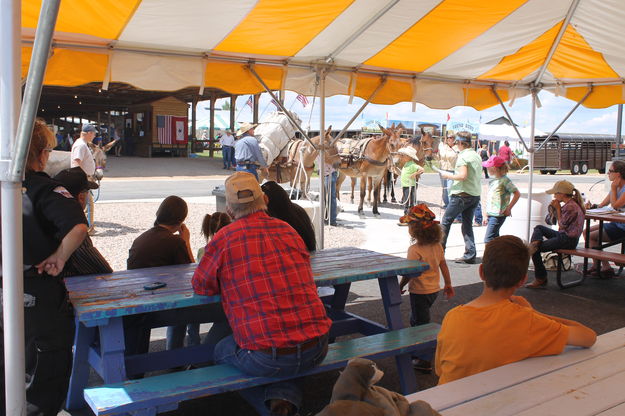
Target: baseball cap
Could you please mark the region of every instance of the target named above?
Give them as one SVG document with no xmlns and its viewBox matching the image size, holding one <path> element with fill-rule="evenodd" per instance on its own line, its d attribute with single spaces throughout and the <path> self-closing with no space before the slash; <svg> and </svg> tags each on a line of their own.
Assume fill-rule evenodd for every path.
<svg viewBox="0 0 625 416">
<path fill-rule="evenodd" d="M 493 155 L 486 161 L 482 163 L 483 168 L 484 167 L 500 167 L 504 165 L 505 165 L 505 160 L 499 156 Z"/>
<path fill-rule="evenodd" d="M 63 170 L 56 175 L 54 179 L 62 184 L 67 190 L 71 194 L 75 197 L 82 192 L 87 190 L 100 188 L 98 184 L 88 180 L 87 176 L 80 166 Z"/>
<path fill-rule="evenodd" d="M 544 192 L 548 193 L 546 194 L 551 194 L 560 193 L 568 195 L 572 195 L 575 189 L 574 185 L 568 181 L 564 180 L 560 180 L 555 183 L 552 188 Z"/>
<path fill-rule="evenodd" d="M 82 132 L 86 133 L 91 132 L 96 132 L 96 127 L 90 124 L 86 124 L 82 126 Z"/>
<path fill-rule="evenodd" d="M 228 177 L 225 182 L 226 203 L 245 203 L 252 202 L 263 195 L 263 192 L 255 176 L 250 173 L 241 171 L 233 174 Z"/>
</svg>

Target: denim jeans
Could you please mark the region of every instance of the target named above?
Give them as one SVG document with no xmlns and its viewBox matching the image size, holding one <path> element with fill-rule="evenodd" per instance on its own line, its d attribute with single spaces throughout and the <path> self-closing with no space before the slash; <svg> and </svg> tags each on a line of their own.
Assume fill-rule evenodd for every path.
<svg viewBox="0 0 625 416">
<path fill-rule="evenodd" d="M 337 213 L 336 185 L 338 174 L 337 170 L 328 175 L 325 176 L 325 185 L 327 192 L 329 195 L 329 225 L 336 225 Z"/>
<path fill-rule="evenodd" d="M 505 221 L 507 217 L 503 216 L 497 217 L 493 216 L 489 216 L 485 236 L 484 243 L 487 243 L 494 239 L 494 238 L 499 237 L 499 231 L 501 227 Z"/>
<path fill-rule="evenodd" d="M 541 253 L 548 252 L 558 249 L 573 249 L 578 245 L 579 238 L 571 238 L 566 233 L 557 231 L 543 225 L 539 225 L 534 228 L 530 241 L 541 241 L 537 251 L 533 254 L 532 259 L 535 271 L 535 278 L 542 279 L 547 279 L 547 272 L 542 259 Z"/>
<path fill-rule="evenodd" d="M 402 187 L 402 201 L 404 204 L 404 214 L 407 214 L 410 208 L 415 205 L 416 195 L 416 188 L 415 186 L 411 186 L 409 187 Z"/>
<path fill-rule="evenodd" d="M 259 351 L 244 349 L 239 347 L 232 336 L 228 336 L 218 343 L 215 349 L 215 361 L 219 364 L 227 363 L 233 365 L 245 373 L 256 376 L 273 377 L 293 376 L 315 367 L 322 362 L 328 352 L 328 334 L 319 337 L 318 344 L 306 350 L 287 355 L 278 355 L 274 349 L 273 354 Z M 257 403 L 263 403 L 267 406 L 272 399 L 278 399 L 285 400 L 291 403 L 299 410 L 302 398 L 302 393 L 295 381 L 289 380 L 247 390 L 246 397 Z"/>
<path fill-rule="evenodd" d="M 461 229 L 465 244 L 465 248 L 464 259 L 474 259 L 476 256 L 476 251 L 472 223 L 475 209 L 480 200 L 480 196 L 467 196 L 451 195 L 449 204 L 443 216 L 441 223 L 444 233 L 442 244 L 445 248 L 450 229 L 453 221 L 460 213 L 462 217 L 462 224 Z"/>
<path fill-rule="evenodd" d="M 169 350 L 183 347 L 186 334 L 188 333 L 189 337 L 188 346 L 199 345 L 201 341 L 199 333 L 199 323 L 194 323 L 192 324 L 171 326 L 167 327 L 166 349 Z"/>
<path fill-rule="evenodd" d="M 481 204 L 481 201 L 478 200 L 478 203 L 475 209 L 474 217 L 475 221 L 475 223 L 481 226 L 483 222 L 483 216 Z"/>
<path fill-rule="evenodd" d="M 222 146 L 222 150 L 223 166 L 228 169 L 232 166 L 233 157 L 234 153 L 234 147 L 230 146 Z"/>
<path fill-rule="evenodd" d="M 410 305 L 411 309 L 410 320 L 410 324 L 412 327 L 426 324 L 431 322 L 430 313 L 430 309 L 437 298 L 439 292 L 428 294 L 418 294 L 410 293 Z"/>
<path fill-rule="evenodd" d="M 246 164 L 242 165 L 237 163 L 236 167 L 236 171 L 242 171 L 252 173 L 256 178 L 258 180 L 257 168 L 257 164 Z"/>
</svg>

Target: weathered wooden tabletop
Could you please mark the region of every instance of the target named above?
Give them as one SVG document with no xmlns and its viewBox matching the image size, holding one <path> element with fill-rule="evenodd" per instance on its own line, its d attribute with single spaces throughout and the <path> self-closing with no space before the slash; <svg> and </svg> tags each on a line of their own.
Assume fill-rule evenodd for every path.
<svg viewBox="0 0 625 416">
<path fill-rule="evenodd" d="M 65 280 L 70 299 L 75 309 L 77 318 L 87 326 L 97 326 L 99 320 L 140 313 L 199 305 L 219 301 L 219 296 L 210 297 L 195 295 L 191 286 L 191 279 L 197 264 L 181 265 L 123 271 L 108 274 L 73 277 Z M 359 281 L 401 275 L 419 274 L 428 268 L 427 264 L 417 261 L 352 247 L 322 250 L 312 254 L 311 261 L 315 281 L 318 286 L 330 286 Z M 144 286 L 154 282 L 164 282 L 168 286 L 153 291 L 145 290 Z"/>
</svg>

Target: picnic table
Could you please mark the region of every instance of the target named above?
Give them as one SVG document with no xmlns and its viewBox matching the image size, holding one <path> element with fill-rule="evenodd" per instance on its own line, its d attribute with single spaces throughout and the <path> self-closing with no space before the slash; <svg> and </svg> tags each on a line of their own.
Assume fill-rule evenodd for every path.
<svg viewBox="0 0 625 416">
<path fill-rule="evenodd" d="M 584 416 L 597 415 L 608 416 L 625 415 L 625 396 L 622 392 L 621 386 L 625 380 L 625 327 L 599 336 L 595 345 L 590 348 L 567 347 L 566 351 L 559 355 L 532 358 L 500 367 L 413 394 L 408 397 L 409 401 L 424 400 L 429 403 L 444 416 L 485 415 L 493 416 L 550 415 Z"/>
<path fill-rule="evenodd" d="M 68 409 L 84 407 L 83 391 L 87 384 L 90 368 L 94 369 L 103 379 L 106 384 L 127 381 L 132 375 L 207 361 L 207 349 L 213 346 L 202 345 L 132 356 L 125 355 L 123 322 L 124 316 L 164 310 L 196 306 L 221 301 L 219 296 L 208 297 L 194 294 L 190 281 L 197 264 L 188 264 L 115 272 L 110 274 L 73 277 L 64 280 L 76 315 L 76 330 L 74 350 L 74 361 L 67 403 Z M 322 297 L 327 309 L 328 315 L 333 321 L 331 338 L 343 335 L 357 333 L 369 336 L 403 328 L 403 322 L 400 310 L 401 298 L 397 275 L 418 276 L 428 268 L 428 264 L 417 261 L 357 248 L 347 247 L 317 251 L 311 255 L 311 263 L 315 282 L 318 287 L 331 286 L 335 288 L 334 294 Z M 371 279 L 378 279 L 387 325 L 380 324 L 346 311 L 345 307 L 351 283 Z M 403 391 L 412 392 L 416 390 L 416 380 L 410 360 L 410 354 L 398 353 L 396 360 Z M 165 282 L 167 287 L 153 291 L 144 290 L 144 286 L 154 282 Z"/>
</svg>

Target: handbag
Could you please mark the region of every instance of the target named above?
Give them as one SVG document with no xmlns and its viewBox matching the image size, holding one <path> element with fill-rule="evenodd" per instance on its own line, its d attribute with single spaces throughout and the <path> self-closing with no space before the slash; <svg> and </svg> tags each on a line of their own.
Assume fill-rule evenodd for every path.
<svg viewBox="0 0 625 416">
<path fill-rule="evenodd" d="M 557 270 L 558 266 L 558 254 L 554 252 L 546 252 L 541 254 L 544 265 L 547 270 L 553 271 Z M 572 269 L 573 265 L 571 257 L 569 254 L 562 254 L 562 271 L 568 271 Z"/>
<path fill-rule="evenodd" d="M 549 225 L 557 225 L 557 215 L 556 210 L 552 205 L 548 205 L 548 212 L 545 218 L 545 222 Z"/>
</svg>

